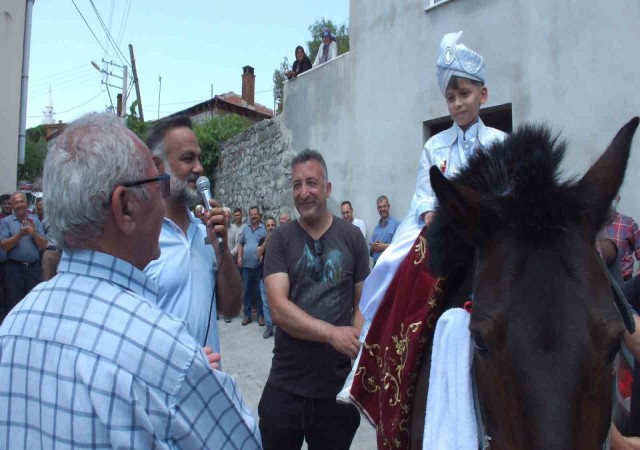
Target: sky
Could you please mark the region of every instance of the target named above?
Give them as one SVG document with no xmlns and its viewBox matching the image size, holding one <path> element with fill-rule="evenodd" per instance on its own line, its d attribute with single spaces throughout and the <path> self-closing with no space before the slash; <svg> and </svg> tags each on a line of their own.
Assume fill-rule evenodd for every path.
<svg viewBox="0 0 640 450">
<path fill-rule="evenodd" d="M 28 97 L 27 127 L 38 126 L 42 121 L 42 112 L 49 102 L 49 85 L 56 121 L 68 122 L 87 112 L 105 110 L 122 90 L 122 81 L 114 77 L 109 78 L 111 97 L 102 82 L 107 77 L 91 65 L 92 60 L 103 70 L 121 76 L 122 69 L 114 65 L 106 65 L 102 60 L 121 65 L 129 61 L 128 44 L 133 44 L 145 120 L 157 119 L 210 98 L 212 87 L 214 95 L 233 91 L 240 94 L 242 67 L 248 65 L 255 67 L 256 101 L 273 109 L 272 76 L 286 55 L 292 63 L 295 47 L 310 40 L 309 25 L 321 18 L 329 19 L 338 24 L 348 24 L 349 0 L 182 0 L 92 0 L 36 0 L 33 8 Z M 116 51 L 104 28 L 108 30 L 123 55 Z M 135 98 L 135 90 L 131 88 L 129 106 Z M 159 101 L 159 76 L 162 82 Z"/>
</svg>

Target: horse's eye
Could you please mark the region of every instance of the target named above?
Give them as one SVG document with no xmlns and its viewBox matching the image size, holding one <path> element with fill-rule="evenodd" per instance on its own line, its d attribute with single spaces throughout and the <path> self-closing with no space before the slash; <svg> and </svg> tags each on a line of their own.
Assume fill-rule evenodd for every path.
<svg viewBox="0 0 640 450">
<path fill-rule="evenodd" d="M 482 355 L 486 354 L 488 351 L 488 349 L 484 340 L 480 334 L 476 332 L 472 332 L 471 335 L 472 340 L 476 351 L 477 352 Z"/>
</svg>

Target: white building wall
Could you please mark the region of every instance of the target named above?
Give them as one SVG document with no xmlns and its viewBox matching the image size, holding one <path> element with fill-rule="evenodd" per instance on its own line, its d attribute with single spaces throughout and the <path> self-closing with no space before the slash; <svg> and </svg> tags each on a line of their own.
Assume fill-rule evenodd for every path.
<svg viewBox="0 0 640 450">
<path fill-rule="evenodd" d="M 415 185 L 418 161 L 424 140 L 423 122 L 448 115 L 445 103 L 436 83 L 435 68 L 440 39 L 447 32 L 465 30 L 462 42 L 484 55 L 487 65 L 488 107 L 512 103 L 514 127 L 526 121 L 544 121 L 561 133 L 570 143 L 565 167 L 568 174 L 582 173 L 602 152 L 619 128 L 634 115 L 640 114 L 640 3 L 636 0 L 613 0 L 606 2 L 591 0 L 558 1 L 554 0 L 452 0 L 425 12 L 426 0 L 390 0 L 367 2 L 353 0 L 350 5 L 350 52 L 336 60 L 306 73 L 285 85 L 284 123 L 288 131 L 291 149 L 298 151 L 308 147 L 320 150 L 326 157 L 333 186 L 331 210 L 338 215 L 340 200 L 351 199 L 357 217 L 364 219 L 370 231 L 378 220 L 374 199 L 381 194 L 389 195 L 393 215 L 400 219 L 406 214 Z M 637 175 L 640 171 L 640 139 L 639 135 L 634 143 L 620 210 L 640 220 L 640 189 Z"/>
<path fill-rule="evenodd" d="M 3 0 L 0 9 L 0 144 L 0 193 L 10 193 L 16 190 L 17 182 L 18 141 L 19 129 L 21 77 L 26 0 Z"/>
</svg>

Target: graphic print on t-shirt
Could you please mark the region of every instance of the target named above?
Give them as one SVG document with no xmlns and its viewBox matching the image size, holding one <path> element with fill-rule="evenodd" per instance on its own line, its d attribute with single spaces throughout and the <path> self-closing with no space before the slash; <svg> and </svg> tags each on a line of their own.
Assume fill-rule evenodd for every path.
<svg viewBox="0 0 640 450">
<path fill-rule="evenodd" d="M 310 242 L 304 246 L 303 252 L 295 266 L 295 277 L 299 282 L 296 288 L 297 305 L 301 308 L 315 317 L 325 320 L 331 323 L 343 316 L 345 312 L 340 306 L 339 301 L 340 290 L 338 288 L 344 279 L 343 266 L 344 260 L 342 252 L 339 248 L 330 247 L 332 242 L 323 239 L 317 241 L 322 249 L 319 253 L 314 250 L 314 242 Z"/>
</svg>

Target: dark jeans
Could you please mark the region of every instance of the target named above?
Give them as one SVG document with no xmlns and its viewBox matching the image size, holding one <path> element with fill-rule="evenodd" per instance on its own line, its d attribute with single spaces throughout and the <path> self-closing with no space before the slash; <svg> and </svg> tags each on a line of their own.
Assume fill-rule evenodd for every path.
<svg viewBox="0 0 640 450">
<path fill-rule="evenodd" d="M 4 264 L 5 274 L 5 300 L 6 314 L 34 288 L 37 284 L 41 282 L 41 278 L 42 270 L 39 262 L 32 264 L 27 267 L 19 263 L 9 260 Z"/>
<path fill-rule="evenodd" d="M 360 416 L 357 409 L 353 405 L 341 404 L 336 402 L 335 398 L 321 399 L 308 398 L 292 394 L 267 382 L 258 407 L 259 417 L 259 424 L 264 450 L 300 450 L 305 439 L 308 445 L 309 450 L 348 450 L 351 444 L 360 422 Z"/>
<path fill-rule="evenodd" d="M 263 310 L 259 283 L 260 281 L 261 267 L 255 268 L 242 267 L 242 275 L 244 294 L 244 317 L 251 317 L 252 311 L 252 304 L 254 299 L 256 305 L 258 317 L 263 317 Z"/>
</svg>

